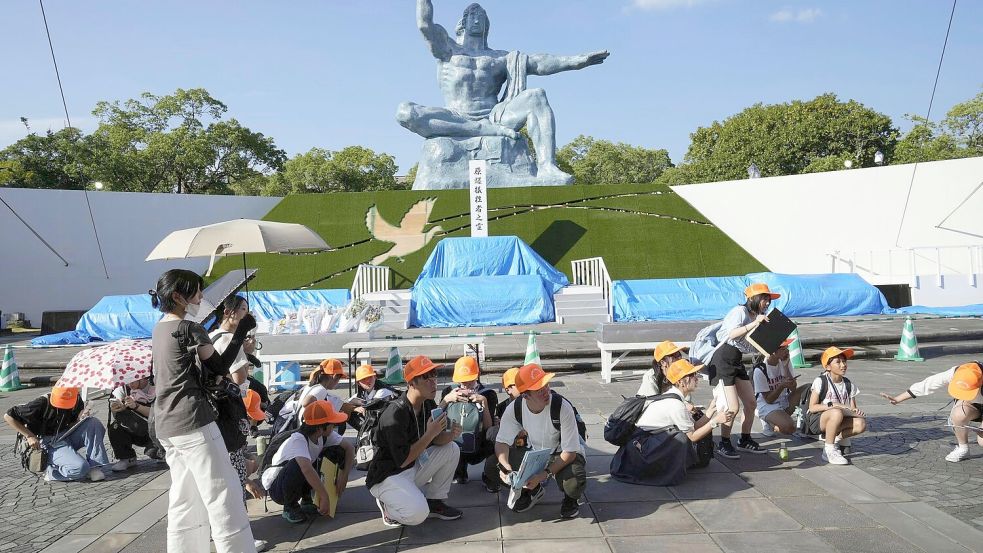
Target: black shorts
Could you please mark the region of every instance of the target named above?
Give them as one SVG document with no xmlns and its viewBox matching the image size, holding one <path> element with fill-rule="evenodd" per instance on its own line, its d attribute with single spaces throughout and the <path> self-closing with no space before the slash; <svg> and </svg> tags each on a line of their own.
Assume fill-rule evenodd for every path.
<svg viewBox="0 0 983 553">
<path fill-rule="evenodd" d="M 972 422 L 983 422 L 983 403 L 972 403 L 971 405 L 975 408 L 980 415 L 976 415 L 978 416 L 970 421 Z"/>
<path fill-rule="evenodd" d="M 722 381 L 725 386 L 734 386 L 737 379 L 744 380 L 750 380 L 749 374 L 743 364 L 743 354 L 735 347 L 729 344 L 724 344 L 718 347 L 711 358 L 708 368 L 708 372 L 711 376 L 711 385 L 716 385 L 716 380 Z M 715 371 L 715 380 L 713 377 Z"/>
</svg>

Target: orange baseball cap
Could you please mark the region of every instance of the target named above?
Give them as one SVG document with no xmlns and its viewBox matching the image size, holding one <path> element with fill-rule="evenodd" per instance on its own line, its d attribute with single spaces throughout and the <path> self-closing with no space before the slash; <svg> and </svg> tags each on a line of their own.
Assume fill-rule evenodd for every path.
<svg viewBox="0 0 983 553">
<path fill-rule="evenodd" d="M 248 390 L 244 399 L 243 399 L 248 416 L 255 421 L 260 422 L 265 420 L 265 414 L 260 407 L 261 400 L 259 394 L 253 390 Z"/>
<path fill-rule="evenodd" d="M 954 398 L 959 400 L 970 401 L 976 398 L 980 393 L 983 386 L 983 371 L 977 363 L 966 363 L 956 368 L 953 379 L 949 383 L 948 390 L 949 394 Z"/>
<path fill-rule="evenodd" d="M 60 409 L 73 409 L 76 405 L 79 393 L 79 388 L 73 387 L 68 387 L 54 386 L 51 391 L 49 402 L 51 406 Z"/>
<path fill-rule="evenodd" d="M 331 403 L 325 400 L 317 400 L 306 406 L 303 412 L 303 422 L 308 425 L 315 426 L 326 424 L 336 424 L 344 422 L 348 419 L 348 415 L 344 413 L 337 413 Z"/>
<path fill-rule="evenodd" d="M 687 359 L 680 359 L 671 364 L 666 371 L 668 380 L 675 385 L 681 378 L 699 371 L 704 365 L 696 366 L 692 365 Z"/>
<path fill-rule="evenodd" d="M 822 353 L 821 358 L 822 365 L 824 368 L 828 366 L 829 362 L 835 357 L 842 355 L 847 359 L 853 358 L 855 351 L 849 348 L 845 349 L 841 349 L 833 346 L 828 348 Z"/>
<path fill-rule="evenodd" d="M 479 366 L 477 360 L 470 356 L 463 356 L 458 359 L 455 364 L 452 380 L 457 383 L 470 382 L 478 379 L 480 372 Z"/>
<path fill-rule="evenodd" d="M 344 375 L 344 369 L 342 363 L 338 359 L 330 358 L 320 362 L 320 368 L 323 374 L 328 375 Z"/>
<path fill-rule="evenodd" d="M 767 284 L 763 283 L 753 283 L 745 289 L 745 295 L 747 299 L 760 294 L 769 294 L 772 299 L 778 299 L 782 295 L 771 292 Z"/>
<path fill-rule="evenodd" d="M 437 364 L 432 362 L 427 356 L 420 355 L 411 359 L 404 367 L 403 373 L 405 381 L 408 382 L 415 378 L 432 371 L 443 367 L 443 364 Z"/>
<path fill-rule="evenodd" d="M 516 384 L 516 376 L 519 371 L 519 367 L 514 367 L 509 369 L 503 374 L 502 379 L 504 388 L 507 388 Z"/>
<path fill-rule="evenodd" d="M 657 345 L 654 351 L 654 360 L 658 362 L 662 360 L 665 356 L 673 354 L 682 351 L 689 351 L 688 347 L 676 345 L 674 342 L 666 340 Z"/>
<path fill-rule="evenodd" d="M 528 364 L 519 368 L 515 378 L 515 384 L 519 392 L 534 391 L 542 389 L 555 375 L 555 373 L 546 373 L 539 364 Z"/>
<path fill-rule="evenodd" d="M 356 371 L 355 376 L 356 381 L 360 381 L 364 379 L 369 377 L 373 377 L 377 376 L 376 372 L 372 366 L 368 364 L 363 364 L 358 367 Z"/>
</svg>

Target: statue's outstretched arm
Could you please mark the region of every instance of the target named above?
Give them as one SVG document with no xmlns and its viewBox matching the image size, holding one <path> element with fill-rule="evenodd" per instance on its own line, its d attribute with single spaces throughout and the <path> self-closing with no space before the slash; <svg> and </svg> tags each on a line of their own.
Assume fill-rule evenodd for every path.
<svg viewBox="0 0 983 553">
<path fill-rule="evenodd" d="M 530 54 L 528 58 L 528 73 L 536 75 L 548 75 L 564 71 L 583 69 L 588 66 L 600 64 L 609 56 L 609 52 L 605 50 L 581 55 L 567 56 L 559 56 L 547 54 Z"/>
<path fill-rule="evenodd" d="M 418 26 L 428 44 L 433 55 L 438 59 L 445 61 L 449 60 L 452 53 L 452 40 L 446 30 L 441 25 L 434 23 L 433 16 L 433 6 L 431 0 L 417 0 L 417 20 Z"/>
</svg>

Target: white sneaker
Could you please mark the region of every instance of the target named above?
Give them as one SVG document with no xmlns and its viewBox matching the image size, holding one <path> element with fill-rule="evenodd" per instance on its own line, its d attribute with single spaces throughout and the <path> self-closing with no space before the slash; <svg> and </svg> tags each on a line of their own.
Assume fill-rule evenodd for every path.
<svg viewBox="0 0 983 553">
<path fill-rule="evenodd" d="M 99 468 L 92 468 L 88 474 L 88 478 L 93 482 L 105 480 L 106 476 Z"/>
<path fill-rule="evenodd" d="M 848 465 L 849 461 L 841 454 L 839 450 L 834 447 L 824 447 L 824 451 L 822 455 L 823 460 L 830 464 L 837 465 Z"/>
<path fill-rule="evenodd" d="M 265 551 L 269 548 L 268 542 L 264 540 L 254 539 L 254 547 L 258 553 Z"/>
<path fill-rule="evenodd" d="M 969 448 L 957 446 L 956 448 L 945 457 L 945 460 L 949 462 L 959 462 L 965 459 L 969 456 Z"/>
<path fill-rule="evenodd" d="M 135 463 L 135 459 L 122 459 L 114 463 L 111 467 L 112 471 L 117 472 L 121 472 L 127 470 L 131 465 Z"/>
</svg>

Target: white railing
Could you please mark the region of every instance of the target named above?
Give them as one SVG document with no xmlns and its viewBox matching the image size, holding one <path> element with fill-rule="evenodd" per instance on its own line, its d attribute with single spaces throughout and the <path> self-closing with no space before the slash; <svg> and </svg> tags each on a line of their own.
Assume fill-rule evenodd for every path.
<svg viewBox="0 0 983 553">
<path fill-rule="evenodd" d="M 571 261 L 573 285 L 593 286 L 601 288 L 606 307 L 608 311 L 609 315 L 613 315 L 613 305 L 611 301 L 611 295 L 612 281 L 604 261 L 602 257 L 591 258 Z"/>
<path fill-rule="evenodd" d="M 351 290 L 352 300 L 357 299 L 365 294 L 389 290 L 390 274 L 390 268 L 385 266 L 377 266 L 366 264 L 361 264 L 358 267 Z"/>
<path fill-rule="evenodd" d="M 856 250 L 848 252 L 837 250 L 826 253 L 831 262 L 830 269 L 832 273 L 843 272 L 863 274 L 872 284 L 885 284 L 906 281 L 913 287 L 918 287 L 919 275 L 935 275 L 938 287 L 943 285 L 943 275 L 965 275 L 972 286 L 977 285 L 977 275 L 983 274 L 983 245 L 916 247 L 907 249 L 873 250 Z"/>
</svg>

